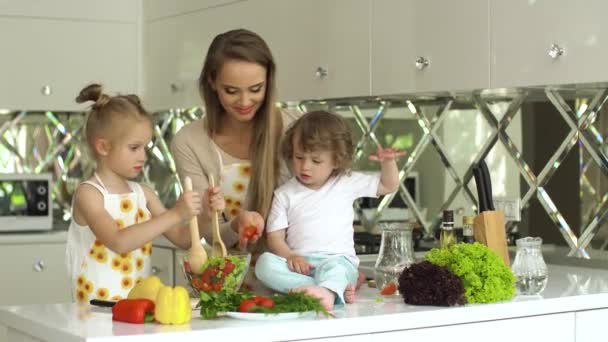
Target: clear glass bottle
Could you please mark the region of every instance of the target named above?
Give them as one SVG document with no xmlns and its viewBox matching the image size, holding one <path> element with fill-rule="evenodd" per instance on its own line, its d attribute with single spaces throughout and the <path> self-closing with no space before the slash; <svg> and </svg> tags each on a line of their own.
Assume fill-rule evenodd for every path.
<svg viewBox="0 0 608 342">
<path fill-rule="evenodd" d="M 512 267 L 513 273 L 516 279 L 516 288 L 519 294 L 524 295 L 538 295 L 543 291 L 547 283 L 548 277 L 548 271 L 547 266 L 543 258 L 541 248 L 543 240 L 539 237 L 527 237 L 516 240 L 517 250 Z"/>
<path fill-rule="evenodd" d="M 380 223 L 381 235 L 381 240 L 379 253 L 375 265 L 375 279 L 377 288 L 381 289 L 391 282 L 397 283 L 398 278 L 404 269 L 415 262 L 412 244 L 412 232 L 413 228 L 412 224 L 405 222 L 400 222 L 396 223 Z"/>
<path fill-rule="evenodd" d="M 440 242 L 440 248 L 447 248 L 456 243 L 457 243 L 456 235 L 454 229 L 454 214 L 452 210 L 443 210 L 443 217 L 441 229 Z"/>
<path fill-rule="evenodd" d="M 474 217 L 472 216 L 463 216 L 463 225 L 462 229 L 463 235 L 462 242 L 467 243 L 471 243 L 475 242 L 474 235 L 473 227 L 474 221 Z"/>
</svg>

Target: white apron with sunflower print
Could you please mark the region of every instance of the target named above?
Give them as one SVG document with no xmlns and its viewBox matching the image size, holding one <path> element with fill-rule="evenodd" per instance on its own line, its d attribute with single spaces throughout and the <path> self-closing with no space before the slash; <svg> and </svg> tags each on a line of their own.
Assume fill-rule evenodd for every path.
<svg viewBox="0 0 608 342">
<path fill-rule="evenodd" d="M 72 296 L 76 302 L 87 302 L 92 299 L 117 300 L 127 297 L 128 293 L 135 284 L 151 274 L 151 260 L 152 246 L 151 242 L 146 244 L 142 247 L 128 253 L 118 254 L 104 246 L 95 236 L 88 226 L 81 226 L 72 219 L 68 232 L 66 258 L 68 273 L 71 279 Z M 82 182 L 93 186 L 101 192 L 104 198 L 104 208 L 115 220 L 121 229 L 126 229 L 133 224 L 143 222 L 150 218 L 150 214 L 146 206 L 146 199 L 143 190 L 137 182 L 127 182 L 132 192 L 124 194 L 110 194 L 99 177 L 95 174 L 98 183 L 88 181 Z"/>
<path fill-rule="evenodd" d="M 217 154 L 221 171 L 221 177 L 220 188 L 224 196 L 226 205 L 224 213 L 224 219 L 228 221 L 235 217 L 243 207 L 246 199 L 247 189 L 249 184 L 251 172 L 251 163 L 248 161 L 238 159 L 232 156 L 228 155 L 228 159 L 234 159 L 232 163 L 225 164 L 221 149 L 214 143 L 215 150 Z"/>
</svg>

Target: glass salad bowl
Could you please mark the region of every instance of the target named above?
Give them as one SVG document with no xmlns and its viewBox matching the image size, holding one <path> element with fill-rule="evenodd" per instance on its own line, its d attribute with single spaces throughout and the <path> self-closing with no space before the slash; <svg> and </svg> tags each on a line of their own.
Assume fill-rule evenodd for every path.
<svg viewBox="0 0 608 342">
<path fill-rule="evenodd" d="M 191 293 L 195 297 L 199 297 L 201 292 L 209 292 L 238 291 L 242 284 L 249 269 L 251 258 L 251 253 L 244 253 L 229 255 L 225 257 L 209 257 L 202 267 L 199 274 L 195 274 L 192 270 L 188 262 L 187 255 L 183 257 L 181 263 L 185 277 Z"/>
</svg>

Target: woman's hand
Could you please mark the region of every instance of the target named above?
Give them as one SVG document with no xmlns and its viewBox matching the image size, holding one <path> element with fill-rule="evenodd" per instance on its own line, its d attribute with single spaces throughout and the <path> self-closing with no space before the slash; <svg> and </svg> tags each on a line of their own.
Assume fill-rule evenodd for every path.
<svg viewBox="0 0 608 342">
<path fill-rule="evenodd" d="M 303 256 L 293 255 L 286 259 L 288 260 L 287 261 L 288 267 L 291 271 L 305 275 L 309 275 L 310 274 L 310 270 L 314 268 L 314 265 L 310 264 Z"/>
<path fill-rule="evenodd" d="M 200 214 L 201 210 L 201 197 L 199 193 L 192 191 L 186 191 L 178 199 L 174 208 L 177 212 L 182 221 L 188 222 L 191 218 Z"/>
<path fill-rule="evenodd" d="M 221 191 L 220 187 L 216 186 L 217 187 L 209 187 L 207 191 L 203 194 L 203 208 L 205 213 L 210 217 L 212 212 L 216 211 L 217 212 L 223 212 L 225 208 L 225 200 L 222 192 Z"/>
<path fill-rule="evenodd" d="M 254 211 L 249 211 L 241 210 L 235 219 L 239 236 L 240 246 L 242 248 L 246 247 L 247 243 L 255 243 L 261 236 L 263 232 L 265 223 L 263 217 L 258 213 Z"/>
<path fill-rule="evenodd" d="M 382 162 L 385 161 L 392 161 L 398 158 L 398 157 L 405 156 L 407 152 L 398 150 L 391 148 L 383 149 L 380 145 L 379 147 L 378 145 L 376 154 L 371 155 L 369 156 L 369 160 Z"/>
</svg>

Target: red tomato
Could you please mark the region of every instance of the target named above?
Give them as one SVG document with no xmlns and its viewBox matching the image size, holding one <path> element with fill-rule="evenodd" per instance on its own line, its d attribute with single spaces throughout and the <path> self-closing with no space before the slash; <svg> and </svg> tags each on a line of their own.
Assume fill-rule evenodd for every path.
<svg viewBox="0 0 608 342">
<path fill-rule="evenodd" d="M 246 239 L 250 239 L 254 238 L 257 234 L 257 227 L 252 225 L 248 226 L 246 226 L 244 230 L 243 235 Z"/>
<path fill-rule="evenodd" d="M 255 304 L 261 307 L 269 308 L 273 308 L 274 306 L 274 301 L 271 299 L 267 297 L 261 296 L 255 296 L 254 299 Z"/>
<path fill-rule="evenodd" d="M 380 292 L 381 295 L 393 295 L 396 291 L 397 287 L 395 283 L 393 282 L 391 282 L 385 286 Z"/>
<path fill-rule="evenodd" d="M 225 275 L 227 275 L 231 273 L 234 270 L 235 266 L 232 262 L 228 261 L 227 260 L 224 266 L 224 270 L 223 271 Z"/>
<path fill-rule="evenodd" d="M 249 312 L 252 308 L 256 306 L 256 304 L 254 300 L 252 299 L 246 299 L 241 302 L 239 308 L 239 312 Z"/>
</svg>

